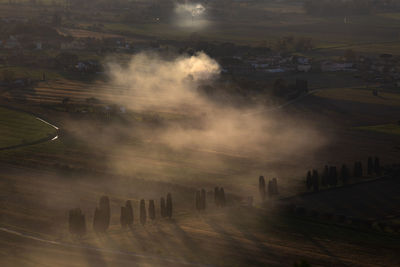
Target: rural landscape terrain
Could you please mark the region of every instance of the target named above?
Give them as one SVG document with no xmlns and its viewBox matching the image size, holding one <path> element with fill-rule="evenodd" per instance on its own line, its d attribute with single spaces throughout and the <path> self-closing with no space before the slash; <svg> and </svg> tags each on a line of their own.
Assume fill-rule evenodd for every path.
<svg viewBox="0 0 400 267">
<path fill-rule="evenodd" d="M 400 80 L 400 0 L 241 0 L 184 0 L 0 0 L 0 266 L 356 266 L 400 266 Z"/>
</svg>

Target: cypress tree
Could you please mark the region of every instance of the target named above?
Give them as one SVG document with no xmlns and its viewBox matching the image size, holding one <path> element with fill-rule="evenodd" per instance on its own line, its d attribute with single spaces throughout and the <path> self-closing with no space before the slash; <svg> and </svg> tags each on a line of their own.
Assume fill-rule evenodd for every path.
<svg viewBox="0 0 400 267">
<path fill-rule="evenodd" d="M 337 186 L 338 181 L 337 170 L 335 166 L 331 166 L 329 169 L 329 175 L 330 185 L 333 186 Z"/>
<path fill-rule="evenodd" d="M 166 207 L 167 215 L 170 219 L 172 217 L 173 209 L 172 198 L 170 193 L 167 194 Z"/>
<path fill-rule="evenodd" d="M 102 220 L 102 222 L 101 224 L 104 232 L 109 228 L 110 220 L 110 209 L 109 198 L 106 196 L 104 196 L 100 198 L 100 208 L 99 208 Z"/>
<path fill-rule="evenodd" d="M 81 211 L 79 208 L 77 211 L 77 227 L 76 225 L 77 230 L 76 234 L 80 237 L 82 237 L 86 232 L 86 223 L 85 216 Z"/>
<path fill-rule="evenodd" d="M 69 230 L 71 234 L 75 234 L 80 237 L 84 235 L 86 232 L 86 223 L 85 216 L 79 208 L 75 208 L 77 209 L 70 210 L 69 213 Z"/>
<path fill-rule="evenodd" d="M 133 225 L 134 219 L 134 215 L 132 205 L 130 200 L 127 200 L 125 206 L 125 212 L 126 218 L 126 222 L 129 227 L 132 227 Z"/>
<path fill-rule="evenodd" d="M 313 189 L 314 193 L 315 192 L 319 191 L 319 176 L 317 170 L 313 170 L 312 173 Z"/>
<path fill-rule="evenodd" d="M 161 217 L 164 217 L 162 218 L 166 217 L 166 205 L 164 197 L 161 197 L 160 202 Z"/>
<path fill-rule="evenodd" d="M 343 184 L 347 184 L 347 183 L 349 179 L 349 171 L 346 165 L 344 164 L 343 164 L 341 169 L 340 176 L 341 179 Z"/>
<path fill-rule="evenodd" d="M 219 197 L 219 187 L 215 187 L 214 190 L 214 200 L 215 204 L 217 207 L 220 206 Z"/>
<path fill-rule="evenodd" d="M 126 211 L 125 207 L 121 207 L 121 211 L 120 220 L 121 226 L 122 228 L 126 228 L 127 224 L 126 213 Z"/>
<path fill-rule="evenodd" d="M 262 202 L 263 201 L 265 200 L 266 192 L 266 186 L 264 176 L 259 176 L 259 190 Z"/>
<path fill-rule="evenodd" d="M 329 167 L 326 165 L 325 165 L 323 173 L 321 177 L 321 185 L 325 187 L 328 186 L 329 186 Z"/>
<path fill-rule="evenodd" d="M 200 195 L 200 191 L 198 189 L 195 194 L 195 200 L 196 210 L 200 210 L 200 204 L 201 200 L 200 197 L 201 199 Z"/>
<path fill-rule="evenodd" d="M 381 173 L 380 161 L 379 157 L 375 157 L 374 164 L 374 170 L 377 175 L 380 175 Z"/>
<path fill-rule="evenodd" d="M 220 189 L 220 199 L 221 207 L 224 207 L 226 205 L 226 201 L 224 189 L 222 186 Z"/>
<path fill-rule="evenodd" d="M 155 207 L 154 200 L 149 200 L 149 209 L 148 207 L 149 211 L 148 209 L 149 214 L 149 218 L 153 221 L 154 220 L 156 215 L 155 214 Z"/>
<path fill-rule="evenodd" d="M 102 219 L 100 214 L 100 210 L 96 207 L 94 214 L 93 221 L 93 227 L 94 231 L 98 233 L 102 232 L 103 227 L 102 226 Z"/>
<path fill-rule="evenodd" d="M 72 210 L 69 210 L 69 216 L 68 220 L 69 232 L 72 234 L 74 234 L 75 230 L 74 229 L 74 210 L 70 209 Z"/>
<path fill-rule="evenodd" d="M 272 180 L 273 190 L 273 194 L 277 194 L 279 193 L 278 190 L 277 178 L 273 178 Z"/>
<path fill-rule="evenodd" d="M 374 166 L 372 157 L 368 157 L 367 172 L 368 175 L 372 175 L 374 171 Z"/>
<path fill-rule="evenodd" d="M 308 190 L 310 190 L 313 184 L 311 173 L 311 171 L 309 171 L 307 172 L 306 181 L 306 185 Z"/>
<path fill-rule="evenodd" d="M 140 202 L 140 223 L 143 225 L 145 225 L 147 218 L 146 210 L 145 205 L 145 201 L 143 198 Z"/>
<path fill-rule="evenodd" d="M 359 177 L 359 166 L 357 161 L 356 163 L 355 161 L 354 166 L 353 176 L 357 178 Z"/>
<path fill-rule="evenodd" d="M 269 197 L 272 197 L 273 193 L 273 185 L 271 180 L 269 180 L 268 185 L 268 193 Z"/>
<path fill-rule="evenodd" d="M 201 209 L 204 210 L 206 209 L 206 193 L 205 189 L 202 189 L 201 192 Z"/>
</svg>

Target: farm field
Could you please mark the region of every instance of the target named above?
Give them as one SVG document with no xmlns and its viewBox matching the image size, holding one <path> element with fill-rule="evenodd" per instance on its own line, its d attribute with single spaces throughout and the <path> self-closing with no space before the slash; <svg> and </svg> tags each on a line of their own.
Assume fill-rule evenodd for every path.
<svg viewBox="0 0 400 267">
<path fill-rule="evenodd" d="M 0 124 L 1 128 L 0 133 L 0 149 L 2 148 L 29 143 L 46 138 L 53 135 L 55 133 L 55 129 L 51 126 L 39 120 L 34 116 L 29 114 L 18 111 L 12 110 L 2 107 L 0 107 Z"/>
<path fill-rule="evenodd" d="M 357 184 L 346 186 L 333 190 L 321 191 L 320 193 L 308 194 L 283 200 L 284 202 L 291 203 L 305 208 L 310 211 L 315 210 L 321 213 L 328 213 L 363 219 L 375 220 L 383 220 L 388 217 L 395 217 L 400 216 L 400 212 L 398 209 L 400 201 L 400 193 L 398 184 L 399 182 L 397 178 L 384 178 Z"/>
<path fill-rule="evenodd" d="M 378 125 L 370 126 L 356 127 L 355 129 L 359 130 L 376 132 L 378 133 L 382 133 L 392 135 L 400 135 L 400 125 L 392 124 L 386 124 L 384 125 Z"/>
<path fill-rule="evenodd" d="M 394 252 L 400 246 L 395 238 L 385 234 L 372 232 L 360 233 L 354 230 L 328 224 L 312 223 L 298 219 L 290 219 L 269 213 L 269 208 L 253 208 L 232 206 L 222 209 L 214 207 L 212 197 L 208 201 L 209 209 L 205 212 L 195 212 L 191 205 L 194 188 L 180 186 L 170 183 L 155 182 L 132 178 L 84 175 L 82 179 L 76 179 L 49 171 L 45 172 L 25 167 L 17 168 L 2 164 L 1 185 L 3 197 L 8 199 L 7 205 L 0 200 L 2 223 L 0 229 L 1 245 L 5 254 L 12 247 L 20 248 L 21 252 L 0 259 L 3 264 L 23 264 L 28 261 L 34 265 L 44 262 L 57 264 L 68 258 L 69 263 L 78 266 L 119 263 L 124 264 L 133 261 L 141 265 L 162 264 L 168 266 L 206 265 L 231 266 L 245 264 L 279 266 L 293 264 L 293 259 L 306 259 L 317 266 L 331 264 L 348 264 L 356 266 L 375 265 L 385 262 L 396 264 L 399 260 Z M 110 229 L 106 235 L 96 235 L 88 222 L 88 234 L 81 240 L 72 239 L 67 230 L 66 210 L 73 205 L 81 206 L 89 222 L 93 219 L 93 211 L 100 196 L 105 193 L 110 196 L 112 216 Z M 155 222 L 149 222 L 144 226 L 139 225 L 137 218 L 138 202 L 139 198 L 152 199 L 164 194 L 172 191 L 175 205 L 175 215 L 173 220 L 157 218 Z M 132 199 L 135 215 L 134 227 L 132 231 L 121 229 L 119 225 L 119 208 L 127 198 Z M 381 243 L 384 247 L 378 248 Z"/>
<path fill-rule="evenodd" d="M 332 88 L 334 89 L 320 90 L 314 95 L 325 98 L 329 98 L 339 100 L 343 100 L 362 103 L 382 105 L 395 106 L 400 106 L 400 93 L 383 92 L 379 92 L 379 96 L 374 96 L 371 89 L 359 88 Z"/>
<path fill-rule="evenodd" d="M 350 7 L 345 9 L 312 11 L 302 5 L 325 4 L 329 2 L 281 0 L 251 1 L 130 1 L 0 0 L 0 266 L 267 266 L 296 266 L 302 260 L 314 266 L 400 266 L 400 180 L 398 176 L 400 152 L 400 91 L 397 87 L 400 72 L 397 67 L 400 60 L 400 8 L 389 10 L 378 1 L 371 1 L 359 10 L 353 10 L 360 0 L 332 1 L 332 5 Z M 352 71 L 323 71 L 326 62 L 341 68 L 352 62 Z M 328 187 L 321 175 L 325 166 L 332 166 L 328 180 L 333 183 Z M 370 173 L 371 158 L 376 159 L 371 165 L 384 167 Z M 343 164 L 349 167 L 349 176 L 340 173 Z M 358 177 L 356 170 L 360 161 L 364 172 Z"/>
</svg>

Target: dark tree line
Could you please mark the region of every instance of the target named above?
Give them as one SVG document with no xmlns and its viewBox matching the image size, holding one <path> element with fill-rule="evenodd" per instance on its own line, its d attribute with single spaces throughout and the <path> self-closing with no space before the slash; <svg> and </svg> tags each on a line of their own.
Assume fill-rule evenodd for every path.
<svg viewBox="0 0 400 267">
<path fill-rule="evenodd" d="M 306 177 L 306 186 L 308 190 L 319 191 L 320 186 L 325 187 L 336 187 L 340 181 L 344 186 L 348 183 L 351 177 L 360 178 L 364 175 L 362 163 L 361 161 L 356 161 L 354 164 L 352 175 L 350 170 L 345 163 L 342 165 L 339 173 L 338 173 L 336 166 L 325 166 L 321 176 L 320 177 L 317 170 L 308 171 Z M 369 156 L 367 166 L 367 174 L 370 175 L 376 174 L 377 175 L 381 175 L 381 170 L 379 158 L 377 156 L 374 160 Z"/>
<path fill-rule="evenodd" d="M 109 227 L 111 214 L 110 213 L 110 208 L 109 199 L 106 195 L 100 198 L 99 205 L 95 210 L 93 220 L 93 228 L 96 233 L 105 233 Z M 81 210 L 78 208 L 69 211 L 69 232 L 78 236 L 83 236 L 86 232 L 86 224 L 85 217 Z M 148 210 L 146 211 L 145 199 L 140 200 L 139 213 L 139 221 L 142 225 L 146 225 L 147 217 L 152 221 L 156 219 L 156 215 L 155 200 L 149 200 Z M 121 207 L 120 221 L 122 229 L 127 227 L 132 228 L 134 221 L 134 213 L 131 201 L 127 200 L 124 206 Z M 168 192 L 166 200 L 162 197 L 160 202 L 161 210 L 161 217 L 167 217 L 171 218 L 173 213 L 172 198 L 171 194 Z"/>
</svg>

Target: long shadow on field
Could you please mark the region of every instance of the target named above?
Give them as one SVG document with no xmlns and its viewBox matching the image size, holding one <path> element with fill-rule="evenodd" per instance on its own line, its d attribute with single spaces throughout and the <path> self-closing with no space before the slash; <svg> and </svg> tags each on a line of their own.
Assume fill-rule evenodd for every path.
<svg viewBox="0 0 400 267">
<path fill-rule="evenodd" d="M 228 251 L 232 254 L 236 256 L 236 257 L 240 255 L 245 263 L 252 266 L 261 265 L 261 263 L 260 262 L 256 260 L 259 255 L 253 255 L 253 253 L 251 250 L 244 248 L 242 244 L 238 241 L 233 238 L 232 237 L 229 233 L 224 230 L 224 227 L 216 223 L 209 219 L 205 219 L 205 222 L 220 235 L 223 239 L 224 240 L 226 240 L 226 244 L 229 244 L 227 249 L 224 250 L 225 252 Z"/>
<path fill-rule="evenodd" d="M 305 237 L 311 241 L 314 245 L 320 249 L 322 253 L 329 256 L 332 260 L 332 266 L 349 266 L 349 265 L 340 260 L 338 257 L 331 252 L 323 245 L 312 237 L 312 236 L 307 233 L 304 233 L 304 237 Z"/>
<path fill-rule="evenodd" d="M 200 256 L 202 251 L 203 251 L 202 247 L 200 247 L 198 243 L 193 240 L 178 224 L 174 223 L 170 223 L 169 225 L 173 234 L 176 238 L 182 242 L 183 246 L 190 254 L 190 256 L 192 256 L 198 261 L 202 261 Z"/>
<path fill-rule="evenodd" d="M 108 266 L 106 262 L 103 257 L 102 253 L 99 251 L 91 249 L 87 249 L 83 248 L 82 250 L 82 254 L 85 256 L 87 263 L 88 266 L 95 267 L 106 267 Z M 81 244 L 82 246 L 86 246 L 86 244 Z"/>
</svg>

